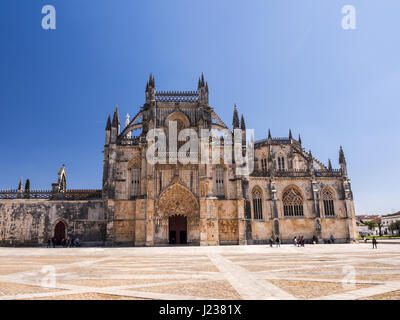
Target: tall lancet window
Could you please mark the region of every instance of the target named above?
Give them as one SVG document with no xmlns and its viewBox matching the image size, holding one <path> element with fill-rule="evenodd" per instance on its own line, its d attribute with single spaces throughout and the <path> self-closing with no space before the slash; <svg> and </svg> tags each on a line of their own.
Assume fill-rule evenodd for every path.
<svg viewBox="0 0 400 320">
<path fill-rule="evenodd" d="M 325 216 L 333 216 L 335 215 L 334 208 L 334 197 L 333 192 L 328 188 L 324 188 L 326 189 L 323 189 L 322 195 L 324 206 L 324 210 Z"/>
<path fill-rule="evenodd" d="M 161 194 L 163 187 L 163 175 L 162 171 L 159 171 L 159 191 Z"/>
<path fill-rule="evenodd" d="M 224 180 L 224 168 L 220 167 L 217 167 L 216 170 L 216 195 L 219 196 L 223 196 L 225 195 Z"/>
<path fill-rule="evenodd" d="M 280 155 L 278 157 L 278 169 L 281 170 L 285 170 L 285 161 L 284 156 Z"/>
<path fill-rule="evenodd" d="M 140 169 L 138 168 L 132 168 L 131 171 L 131 195 L 132 197 L 136 197 L 140 195 Z"/>
<path fill-rule="evenodd" d="M 262 193 L 260 189 L 256 187 L 257 188 L 254 188 L 252 193 L 253 207 L 253 211 L 254 219 L 261 219 L 263 218 L 262 209 Z"/>
</svg>

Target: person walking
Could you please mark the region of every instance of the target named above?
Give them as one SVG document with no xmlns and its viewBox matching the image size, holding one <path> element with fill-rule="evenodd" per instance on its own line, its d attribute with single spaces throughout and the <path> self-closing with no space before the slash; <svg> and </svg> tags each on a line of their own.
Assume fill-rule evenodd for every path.
<svg viewBox="0 0 400 320">
<path fill-rule="evenodd" d="M 294 246 L 297 246 L 297 240 L 296 235 L 293 240 Z"/>
<path fill-rule="evenodd" d="M 333 235 L 334 234 L 331 234 L 330 239 L 332 244 L 336 243 L 335 242 L 335 239 Z"/>
<path fill-rule="evenodd" d="M 273 245 L 273 240 L 272 235 L 269 240 L 270 246 L 271 248 Z"/>
<path fill-rule="evenodd" d="M 280 247 L 280 240 L 279 236 L 277 236 L 276 241 L 276 246 L 279 247 Z"/>
<path fill-rule="evenodd" d="M 377 249 L 377 241 L 375 237 L 373 237 L 372 242 L 373 246 L 373 250 L 374 248 Z"/>
</svg>

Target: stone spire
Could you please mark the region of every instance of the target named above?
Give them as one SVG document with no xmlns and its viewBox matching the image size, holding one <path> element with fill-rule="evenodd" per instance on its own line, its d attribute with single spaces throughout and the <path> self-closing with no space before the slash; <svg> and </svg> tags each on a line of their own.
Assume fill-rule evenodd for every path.
<svg viewBox="0 0 400 320">
<path fill-rule="evenodd" d="M 272 139 L 271 132 L 269 128 L 268 130 L 268 138 L 269 140 Z"/>
<path fill-rule="evenodd" d="M 292 133 L 290 128 L 289 130 L 289 138 L 291 141 L 292 137 Z"/>
<path fill-rule="evenodd" d="M 347 176 L 347 166 L 345 157 L 342 146 L 340 146 L 339 155 L 339 162 L 340 166 L 343 176 Z"/>
<path fill-rule="evenodd" d="M 107 131 L 111 131 L 111 122 L 110 115 L 108 115 L 107 123 L 106 126 L 105 130 Z"/>
<path fill-rule="evenodd" d="M 155 81 L 153 76 L 151 72 L 149 78 L 149 79 L 147 83 L 146 84 L 146 92 L 145 90 L 146 96 L 146 102 L 148 103 L 155 100 Z"/>
<path fill-rule="evenodd" d="M 112 128 L 110 115 L 108 115 L 107 123 L 106 126 L 105 131 L 106 129 L 105 144 L 107 146 L 108 146 L 110 142 L 111 132 Z"/>
<path fill-rule="evenodd" d="M 148 88 L 155 88 L 155 81 L 153 75 L 152 77 L 152 73 L 150 73 L 148 84 Z"/>
<path fill-rule="evenodd" d="M 18 192 L 22 192 L 23 191 L 22 186 L 23 180 L 22 182 L 22 177 L 20 177 L 20 179 L 18 187 Z"/>
<path fill-rule="evenodd" d="M 331 171 L 332 171 L 332 164 L 330 159 L 328 159 L 328 170 Z"/>
<path fill-rule="evenodd" d="M 298 141 L 301 147 L 302 143 L 302 142 L 300 134 L 299 135 Z"/>
<path fill-rule="evenodd" d="M 241 116 L 241 127 L 239 127 L 243 130 L 245 130 L 246 129 L 245 122 L 243 114 Z"/>
<path fill-rule="evenodd" d="M 113 116 L 112 125 L 112 127 L 116 127 L 115 128 L 119 127 L 120 123 L 118 111 L 118 106 L 116 106 L 115 109 Z"/>
<path fill-rule="evenodd" d="M 204 75 L 202 72 L 200 79 L 199 77 L 198 86 L 199 101 L 201 104 L 205 104 L 208 105 L 208 83 L 206 83 L 204 79 Z"/>
<path fill-rule="evenodd" d="M 237 109 L 236 103 L 234 106 L 233 119 L 232 125 L 233 129 L 235 129 L 239 128 L 239 119 Z"/>
<path fill-rule="evenodd" d="M 339 164 L 346 164 L 346 160 L 344 154 L 342 146 L 340 146 L 339 155 Z"/>
</svg>

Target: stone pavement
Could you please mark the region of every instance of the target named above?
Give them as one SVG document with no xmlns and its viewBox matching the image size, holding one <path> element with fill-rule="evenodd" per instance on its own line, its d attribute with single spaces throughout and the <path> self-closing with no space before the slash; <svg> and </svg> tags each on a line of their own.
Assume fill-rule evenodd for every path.
<svg viewBox="0 0 400 320">
<path fill-rule="evenodd" d="M 400 299 L 400 246 L 393 244 L 378 244 L 378 250 L 371 250 L 371 244 L 362 243 L 357 245 L 344 244 L 332 245 L 307 245 L 303 248 L 290 245 L 283 245 L 279 248 L 262 245 L 245 246 L 192 247 L 100 248 L 0 248 L 0 299 L 49 299 L 53 300 L 126 299 L 169 299 L 176 300 L 199 299 L 381 299 Z"/>
</svg>

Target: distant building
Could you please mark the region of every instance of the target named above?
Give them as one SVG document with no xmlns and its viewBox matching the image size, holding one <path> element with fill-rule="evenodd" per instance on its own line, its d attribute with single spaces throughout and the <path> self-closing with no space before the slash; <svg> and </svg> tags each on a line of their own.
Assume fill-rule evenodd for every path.
<svg viewBox="0 0 400 320">
<path fill-rule="evenodd" d="M 382 226 L 382 233 L 385 234 L 389 235 L 393 235 L 393 233 L 389 228 L 391 224 L 395 222 L 400 220 L 400 210 L 399 212 L 391 214 L 381 216 Z"/>
<path fill-rule="evenodd" d="M 356 221 L 357 230 L 359 235 L 360 236 L 364 236 L 371 235 L 371 231 L 367 225 L 362 222 L 358 221 Z"/>
</svg>

